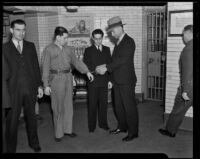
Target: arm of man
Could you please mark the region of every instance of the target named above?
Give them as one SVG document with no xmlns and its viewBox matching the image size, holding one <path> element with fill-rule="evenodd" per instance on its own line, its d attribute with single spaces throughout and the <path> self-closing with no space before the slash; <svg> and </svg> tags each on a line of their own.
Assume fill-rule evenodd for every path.
<svg viewBox="0 0 200 159">
<path fill-rule="evenodd" d="M 112 63 L 112 61 L 111 52 L 109 48 L 108 47 L 107 58 L 107 63 L 105 64 L 110 65 L 108 64 Z M 113 83 L 113 80 L 112 73 L 108 72 L 109 81 Z"/>
<path fill-rule="evenodd" d="M 50 66 L 51 60 L 50 59 L 51 55 L 50 57 L 50 51 L 49 53 L 48 48 L 45 48 L 43 52 L 44 57 L 43 58 L 42 70 L 43 74 L 42 72 L 42 79 L 44 84 L 44 88 L 45 87 L 49 86 L 49 76 Z"/>
<path fill-rule="evenodd" d="M 3 65 L 2 70 L 2 76 L 3 74 L 2 79 L 3 91 L 2 89 L 3 97 L 2 106 L 3 108 L 7 108 L 11 107 L 11 105 L 10 100 L 11 102 L 10 95 L 8 90 L 8 86 L 9 70 L 8 65 L 6 60 L 5 59 L 3 53 L 2 56 L 2 61 Z"/>
<path fill-rule="evenodd" d="M 118 57 L 113 60 L 112 63 L 111 63 L 106 66 L 108 71 L 111 72 L 112 72 L 119 67 L 120 67 L 126 63 L 127 63 L 128 60 L 133 57 L 133 54 L 135 50 L 135 43 L 130 42 L 128 43 L 127 43 L 126 47 L 121 55 L 121 57 Z"/>
<path fill-rule="evenodd" d="M 35 46 L 36 45 L 32 44 L 33 50 L 33 65 L 34 69 L 37 82 L 38 87 L 42 87 L 43 85 L 43 83 L 41 77 L 41 71 L 40 70 L 38 58 Z"/>
<path fill-rule="evenodd" d="M 95 72 L 95 67 L 92 65 L 90 53 L 88 49 L 86 47 L 84 54 L 83 62 L 87 65 L 88 69 L 93 72 L 94 70 Z"/>
<path fill-rule="evenodd" d="M 80 72 L 84 74 L 87 74 L 85 73 L 89 72 L 89 70 L 85 63 L 77 58 L 74 53 L 73 53 L 71 49 L 69 49 L 70 53 L 69 56 L 70 54 L 71 60 L 71 61 L 74 67 Z"/>
<path fill-rule="evenodd" d="M 191 85 L 192 87 L 191 82 L 193 81 L 191 81 L 193 78 L 193 52 L 192 48 L 187 48 L 183 50 L 182 57 L 181 65 L 182 69 L 182 74 L 181 78 L 182 77 L 181 81 L 182 81 L 183 92 L 184 92 L 188 93 L 191 89 Z"/>
</svg>

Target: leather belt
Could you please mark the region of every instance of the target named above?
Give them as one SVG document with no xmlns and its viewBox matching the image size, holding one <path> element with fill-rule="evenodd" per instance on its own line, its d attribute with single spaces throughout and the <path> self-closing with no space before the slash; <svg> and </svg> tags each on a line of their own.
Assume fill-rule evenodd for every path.
<svg viewBox="0 0 200 159">
<path fill-rule="evenodd" d="M 55 74 L 65 73 L 69 73 L 71 71 L 69 70 L 63 70 L 57 69 L 59 70 L 52 70 L 51 68 L 50 73 Z"/>
</svg>

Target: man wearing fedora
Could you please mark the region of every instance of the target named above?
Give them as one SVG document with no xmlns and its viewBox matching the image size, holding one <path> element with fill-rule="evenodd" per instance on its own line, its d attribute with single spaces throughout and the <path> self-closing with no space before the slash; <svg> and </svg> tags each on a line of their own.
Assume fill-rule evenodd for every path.
<svg viewBox="0 0 200 159">
<path fill-rule="evenodd" d="M 135 88 L 137 80 L 133 61 L 134 61 L 135 44 L 134 40 L 125 33 L 123 28 L 123 24 L 120 17 L 118 16 L 112 18 L 108 20 L 108 32 L 111 32 L 112 36 L 116 39 L 118 39 L 117 43 L 114 48 L 112 56 L 112 63 L 108 64 L 101 65 L 96 67 L 96 72 L 100 74 L 105 74 L 106 71 L 112 73 L 113 79 L 114 96 L 116 117 L 118 122 L 118 125 L 116 129 L 109 132 L 112 134 L 117 134 L 128 131 L 128 135 L 121 140 L 126 141 L 130 141 L 138 137 L 138 111 L 136 102 L 135 97 Z"/>
</svg>

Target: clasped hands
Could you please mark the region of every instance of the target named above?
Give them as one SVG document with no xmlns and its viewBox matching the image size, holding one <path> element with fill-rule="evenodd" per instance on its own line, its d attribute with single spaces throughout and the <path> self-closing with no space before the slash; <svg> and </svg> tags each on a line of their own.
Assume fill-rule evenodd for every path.
<svg viewBox="0 0 200 159">
<path fill-rule="evenodd" d="M 106 64 L 102 64 L 102 65 L 97 66 L 95 70 L 96 75 L 97 74 L 104 75 L 107 70 Z"/>
</svg>

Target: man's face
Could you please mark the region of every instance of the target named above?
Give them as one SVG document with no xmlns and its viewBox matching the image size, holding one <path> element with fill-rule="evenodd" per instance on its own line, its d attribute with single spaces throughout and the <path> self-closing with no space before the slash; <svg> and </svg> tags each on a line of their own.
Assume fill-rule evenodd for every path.
<svg viewBox="0 0 200 159">
<path fill-rule="evenodd" d="M 188 30 L 189 31 L 183 31 L 183 35 L 182 33 L 183 37 L 183 41 L 186 45 L 191 39 L 192 41 L 193 35 L 193 33 L 192 32 Z"/>
<path fill-rule="evenodd" d="M 85 22 L 84 21 L 80 21 L 80 26 L 81 28 L 85 27 Z"/>
<path fill-rule="evenodd" d="M 58 40 L 61 46 L 64 46 L 67 42 L 68 38 L 68 34 L 66 33 L 65 33 L 61 36 L 57 36 L 59 37 Z"/>
<path fill-rule="evenodd" d="M 25 25 L 23 24 L 16 24 L 15 23 L 14 28 L 10 28 L 11 34 L 12 32 L 13 38 L 14 38 L 19 41 L 23 40 L 25 36 Z"/>
<path fill-rule="evenodd" d="M 95 45 L 99 46 L 100 44 L 101 46 L 102 42 L 103 38 L 101 34 L 94 34 L 93 40 L 94 40 Z"/>
<path fill-rule="evenodd" d="M 112 36 L 117 39 L 119 39 L 119 38 L 121 34 L 121 26 L 117 26 L 113 28 L 111 32 Z"/>
</svg>

